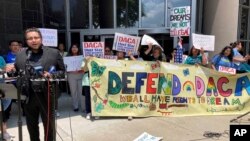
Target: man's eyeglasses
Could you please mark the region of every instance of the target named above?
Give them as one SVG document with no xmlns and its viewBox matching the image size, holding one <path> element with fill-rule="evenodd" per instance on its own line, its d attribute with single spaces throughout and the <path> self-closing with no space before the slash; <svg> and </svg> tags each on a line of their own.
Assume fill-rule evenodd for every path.
<svg viewBox="0 0 250 141">
<path fill-rule="evenodd" d="M 26 39 L 26 40 L 30 41 L 34 39 L 35 40 L 37 40 L 41 38 L 39 37 L 30 37 Z"/>
</svg>

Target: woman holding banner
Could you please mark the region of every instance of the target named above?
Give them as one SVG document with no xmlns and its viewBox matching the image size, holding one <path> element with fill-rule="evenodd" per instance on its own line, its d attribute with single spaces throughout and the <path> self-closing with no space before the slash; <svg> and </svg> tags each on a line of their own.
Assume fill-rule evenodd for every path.
<svg viewBox="0 0 250 141">
<path fill-rule="evenodd" d="M 204 55 L 204 50 L 202 47 L 201 50 L 197 49 L 193 46 L 190 50 L 189 54 L 186 60 L 185 59 L 185 64 L 194 65 L 198 65 L 196 64 L 202 65 L 206 65 L 207 63 L 207 58 L 205 54 Z"/>
<path fill-rule="evenodd" d="M 68 81 L 70 88 L 70 90 L 72 98 L 72 104 L 75 112 L 78 112 L 79 110 L 79 100 L 83 108 L 83 101 L 81 100 L 82 92 L 82 85 L 83 71 L 81 70 L 78 71 L 74 71 L 68 72 Z M 68 56 L 76 56 L 81 55 L 81 51 L 78 45 L 76 44 L 72 44 L 69 50 Z"/>
<path fill-rule="evenodd" d="M 225 47 L 224 47 L 222 51 L 221 50 L 220 54 L 214 56 L 211 63 L 212 63 L 212 69 L 219 71 L 219 67 L 222 66 L 220 67 L 235 68 L 235 66 L 233 62 L 233 55 L 234 55 L 232 47 L 228 46 L 227 46 Z"/>
<path fill-rule="evenodd" d="M 242 49 L 242 45 L 240 41 L 235 41 L 237 42 L 234 42 L 232 46 L 233 46 L 234 57 L 233 58 L 234 63 L 238 66 L 237 69 L 237 73 L 241 73 L 250 72 L 250 67 L 247 62 L 250 58 L 249 54 L 248 56 L 247 54 L 245 57 L 241 55 L 239 51 L 243 50 Z"/>
</svg>

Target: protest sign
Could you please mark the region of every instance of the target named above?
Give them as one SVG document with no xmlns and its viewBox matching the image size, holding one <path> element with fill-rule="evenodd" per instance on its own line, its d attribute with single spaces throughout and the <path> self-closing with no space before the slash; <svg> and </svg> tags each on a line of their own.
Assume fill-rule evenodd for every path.
<svg viewBox="0 0 250 141">
<path fill-rule="evenodd" d="M 42 35 L 42 44 L 45 46 L 53 47 L 57 47 L 58 41 L 57 30 L 55 29 L 39 28 L 40 31 Z"/>
<path fill-rule="evenodd" d="M 219 72 L 222 72 L 232 74 L 236 74 L 236 70 L 237 69 L 228 67 L 220 66 L 219 67 Z"/>
<path fill-rule="evenodd" d="M 90 75 L 90 82 L 91 96 L 92 112 L 93 116 L 131 116 L 136 117 L 159 116 L 189 116 L 212 115 L 221 115 L 242 114 L 250 111 L 250 73 L 233 75 L 224 73 L 219 73 L 211 69 L 199 66 L 193 66 L 181 64 L 172 64 L 160 62 L 160 66 L 157 62 L 135 61 L 109 60 L 105 59 L 91 58 L 88 64 Z"/>
<path fill-rule="evenodd" d="M 121 51 L 124 52 L 128 53 L 129 52 L 133 53 L 137 53 L 138 48 L 140 43 L 140 39 L 142 39 L 140 37 L 128 35 L 119 33 L 115 33 L 115 36 L 113 46 L 113 50 Z"/>
<path fill-rule="evenodd" d="M 145 132 L 144 133 L 139 136 L 139 137 L 132 141 L 160 141 L 164 138 L 160 137 L 156 137 L 149 134 Z"/>
<path fill-rule="evenodd" d="M 104 42 L 83 42 L 83 54 L 85 57 L 88 56 L 92 56 L 100 58 L 103 58 L 104 56 Z"/>
<path fill-rule="evenodd" d="M 186 6 L 184 7 L 175 7 L 171 9 L 170 20 L 170 35 L 171 37 L 184 36 L 189 36 L 190 34 L 190 23 L 191 17 L 190 10 L 190 6 Z"/>
<path fill-rule="evenodd" d="M 63 59 L 64 63 L 67 67 L 67 70 L 65 71 L 69 72 L 72 71 L 76 71 L 81 70 L 83 60 L 83 56 L 71 56 L 69 57 L 64 57 Z"/>
<path fill-rule="evenodd" d="M 145 34 L 142 38 L 141 45 L 149 45 L 147 44 L 152 43 L 152 45 L 155 45 L 160 47 L 163 52 L 163 49 L 157 41 L 153 38 Z"/>
<path fill-rule="evenodd" d="M 193 45 L 195 48 L 200 49 L 202 48 L 207 51 L 214 51 L 215 41 L 215 36 L 211 35 L 205 35 L 197 34 L 193 33 L 192 35 Z"/>
</svg>

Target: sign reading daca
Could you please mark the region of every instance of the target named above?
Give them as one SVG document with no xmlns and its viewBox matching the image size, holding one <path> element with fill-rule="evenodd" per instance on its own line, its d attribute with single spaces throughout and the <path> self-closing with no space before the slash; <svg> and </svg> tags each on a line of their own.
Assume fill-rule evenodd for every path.
<svg viewBox="0 0 250 141">
<path fill-rule="evenodd" d="M 250 83 L 249 78 L 250 74 L 233 75 L 225 73 L 217 72 L 208 68 L 184 65 L 177 65 L 166 63 L 161 63 L 141 61 L 122 61 L 91 58 L 88 63 L 88 67 L 90 72 L 92 111 L 94 116 L 136 116 L 140 117 L 153 116 L 181 116 L 204 115 L 239 114 L 249 111 L 250 107 Z"/>
</svg>

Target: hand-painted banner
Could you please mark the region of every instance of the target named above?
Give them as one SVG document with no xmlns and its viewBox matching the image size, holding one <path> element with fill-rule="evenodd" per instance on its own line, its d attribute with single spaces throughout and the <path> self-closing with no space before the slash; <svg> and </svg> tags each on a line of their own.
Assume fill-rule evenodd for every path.
<svg viewBox="0 0 250 141">
<path fill-rule="evenodd" d="M 124 52 L 128 53 L 129 52 L 133 53 L 137 53 L 141 38 L 142 37 L 133 36 L 119 33 L 115 33 L 115 37 L 113 45 L 113 50 L 121 51 Z"/>
<path fill-rule="evenodd" d="M 190 22 L 191 18 L 190 11 L 190 6 L 186 6 L 184 7 L 175 7 L 171 9 L 170 22 L 170 35 L 171 37 L 184 36 L 189 36 L 190 34 Z"/>
<path fill-rule="evenodd" d="M 103 58 L 104 56 L 104 42 L 83 42 L 83 54 L 85 57 L 88 56 L 95 56 L 93 57 Z"/>
<path fill-rule="evenodd" d="M 90 78 L 92 113 L 95 116 L 133 116 L 137 117 L 156 116 L 184 116 L 207 115 L 216 115 L 241 114 L 250 110 L 250 73 L 245 74 L 233 75 L 212 70 L 211 69 L 198 66 L 180 65 L 165 63 L 161 63 L 141 61 L 122 61 L 91 58 L 88 63 L 88 67 L 90 72 Z"/>
</svg>

